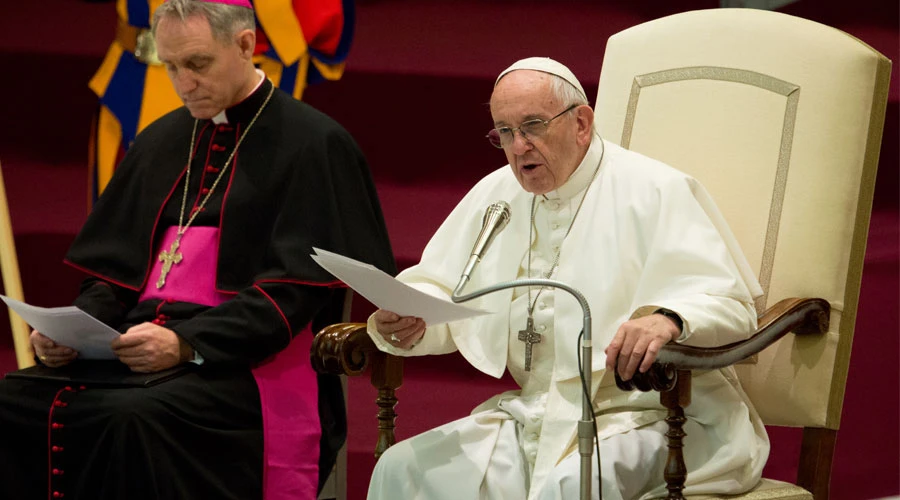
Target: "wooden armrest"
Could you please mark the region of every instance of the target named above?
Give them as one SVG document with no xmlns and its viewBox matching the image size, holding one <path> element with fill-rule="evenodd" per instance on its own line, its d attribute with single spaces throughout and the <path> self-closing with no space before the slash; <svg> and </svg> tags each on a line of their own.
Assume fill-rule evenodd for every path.
<svg viewBox="0 0 900 500">
<path fill-rule="evenodd" d="M 322 374 L 345 375 L 353 376 L 361 374 L 366 368 L 369 363 L 371 353 L 379 352 L 366 331 L 366 323 L 339 323 L 325 327 L 315 336 L 311 349 L 311 362 L 315 371 Z"/>
<path fill-rule="evenodd" d="M 356 376 L 362 374 L 371 364 L 371 383 L 378 391 L 377 402 L 378 440 L 375 447 L 375 455 L 376 459 L 396 441 L 394 432 L 396 416 L 395 407 L 397 400 L 395 391 L 402 383 L 402 358 L 384 353 L 378 349 L 367 333 L 365 323 L 341 323 L 326 326 L 314 338 L 310 353 L 311 364 L 316 372 L 324 374 Z"/>
<path fill-rule="evenodd" d="M 822 334 L 828 331 L 830 312 L 830 305 L 826 300 L 818 298 L 789 298 L 778 302 L 758 317 L 759 330 L 748 339 L 721 346 L 704 348 L 681 345 L 673 342 L 662 347 L 656 361 L 645 374 L 638 373 L 629 381 L 622 381 L 616 372 L 616 382 L 619 388 L 626 390 L 638 389 L 644 391 L 654 390 L 662 391 L 670 390 L 673 385 L 676 372 L 680 370 L 709 369 L 717 369 L 732 365 L 757 354 L 790 332 L 797 334 Z"/>
<path fill-rule="evenodd" d="M 693 347 L 672 343 L 663 346 L 656 360 L 646 373 L 637 373 L 628 381 L 622 381 L 615 372 L 616 385 L 623 390 L 660 391 L 660 403 L 667 409 L 666 422 L 669 428 L 666 434 L 668 445 L 668 454 L 664 476 L 669 499 L 683 499 L 683 491 L 688 472 L 683 458 L 684 436 L 683 425 L 687 420 L 683 410 L 691 403 L 691 369 L 715 369 L 729 366 L 757 354 L 791 331 L 797 334 L 823 334 L 828 331 L 830 307 L 827 301 L 817 298 L 792 298 L 780 301 L 758 317 L 758 331 L 749 339 L 718 347 L 706 348 Z M 830 454 L 827 465 L 830 471 Z"/>
</svg>

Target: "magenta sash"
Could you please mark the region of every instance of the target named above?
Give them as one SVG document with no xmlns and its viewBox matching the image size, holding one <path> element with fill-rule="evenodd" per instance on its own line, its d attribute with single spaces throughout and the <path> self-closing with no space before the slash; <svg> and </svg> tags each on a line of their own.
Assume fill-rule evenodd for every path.
<svg viewBox="0 0 900 500">
<path fill-rule="evenodd" d="M 216 290 L 216 274 L 218 247 L 218 227 L 191 227 L 182 238 L 178 251 L 183 258 L 179 263 L 172 265 L 163 288 L 159 289 L 155 286 L 162 270 L 162 263 L 158 258 L 154 261 L 146 284 L 139 297 L 139 301 L 158 299 L 172 299 L 176 301 L 215 306 L 231 299 L 230 295 L 221 293 Z M 169 227 L 165 232 L 156 254 L 158 257 L 160 249 L 169 249 L 177 234 L 177 227 Z"/>
<path fill-rule="evenodd" d="M 318 413 L 318 389 L 316 375 L 311 366 L 309 358 L 312 336 L 308 325 L 285 349 L 252 370 L 258 387 L 262 412 L 264 441 L 263 488 L 263 500 L 315 499 L 318 485 L 318 464 L 321 429 Z M 183 257 L 181 262 L 172 266 L 163 289 L 157 289 L 155 284 L 160 274 L 162 263 L 158 260 L 154 262 L 146 285 L 139 300 L 155 299 L 180 301 L 215 306 L 227 301 L 231 296 L 217 291 L 215 285 L 216 262 L 218 251 L 218 227 L 191 227 L 184 236 L 179 249 Z M 172 226 L 166 230 L 159 247 L 168 249 L 176 236 L 178 230 Z"/>
</svg>

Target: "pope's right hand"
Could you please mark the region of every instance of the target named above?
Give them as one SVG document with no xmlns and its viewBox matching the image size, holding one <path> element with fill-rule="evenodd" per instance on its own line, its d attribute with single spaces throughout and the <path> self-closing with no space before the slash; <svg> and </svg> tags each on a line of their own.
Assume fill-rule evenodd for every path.
<svg viewBox="0 0 900 500">
<path fill-rule="evenodd" d="M 395 346 L 404 349 L 411 349 L 424 336 L 426 325 L 422 318 L 411 316 L 400 316 L 393 312 L 379 309 L 375 312 L 373 317 L 377 331 L 386 341 Z"/>
<path fill-rule="evenodd" d="M 30 339 L 35 353 L 40 361 L 45 365 L 54 368 L 63 366 L 70 363 L 76 359 L 78 352 L 69 347 L 63 346 L 58 344 L 51 339 L 43 335 L 34 329 L 30 335 Z"/>
</svg>

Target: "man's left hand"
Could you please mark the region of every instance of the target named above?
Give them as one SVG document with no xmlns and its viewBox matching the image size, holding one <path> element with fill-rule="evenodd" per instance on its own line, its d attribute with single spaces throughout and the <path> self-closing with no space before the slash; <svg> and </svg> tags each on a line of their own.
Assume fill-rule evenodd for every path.
<svg viewBox="0 0 900 500">
<path fill-rule="evenodd" d="M 617 368 L 621 380 L 630 380 L 638 368 L 642 374 L 647 371 L 655 360 L 662 346 L 678 338 L 681 333 L 677 325 L 670 319 L 660 314 L 653 314 L 625 322 L 621 326 L 605 351 L 606 355 L 606 370 L 612 370 Z"/>
<path fill-rule="evenodd" d="M 121 362 L 127 365 L 133 372 L 150 373 L 167 369 L 189 360 L 193 355 L 192 350 L 174 331 L 152 323 L 146 322 L 130 328 L 123 334 L 111 343 L 111 347 Z"/>
</svg>

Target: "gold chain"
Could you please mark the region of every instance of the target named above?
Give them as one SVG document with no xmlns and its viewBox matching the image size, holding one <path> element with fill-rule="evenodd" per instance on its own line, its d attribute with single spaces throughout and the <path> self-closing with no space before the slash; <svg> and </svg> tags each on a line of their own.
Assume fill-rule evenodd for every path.
<svg viewBox="0 0 900 500">
<path fill-rule="evenodd" d="M 206 195 L 191 215 L 186 224 L 183 224 L 187 197 L 190 184 L 190 175 L 199 120 L 195 119 L 192 134 L 185 179 L 185 183 L 179 217 L 177 234 L 168 251 L 161 249 L 158 259 L 162 263 L 160 275 L 156 285 L 157 290 L 166 285 L 166 278 L 171 269 L 172 265 L 180 263 L 183 257 L 178 251 L 182 237 L 209 200 L 226 172 L 242 142 L 269 102 L 274 92 L 273 84 L 265 100 L 257 111 L 255 115 L 239 138 L 235 146 Z"/>
<path fill-rule="evenodd" d="M 240 137 L 217 177 L 204 198 L 190 217 L 187 223 L 183 225 L 184 215 L 189 187 L 191 167 L 194 151 L 196 137 L 196 133 L 199 120 L 195 119 L 192 134 L 191 143 L 188 156 L 188 162 L 185 180 L 185 184 L 179 218 L 177 237 L 179 241 L 196 217 L 202 210 L 213 194 L 217 186 L 227 170 L 239 147 L 258 118 L 269 102 L 274 92 L 275 88 L 273 84 L 265 100 L 249 124 Z"/>
</svg>

